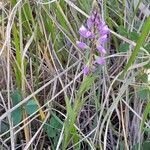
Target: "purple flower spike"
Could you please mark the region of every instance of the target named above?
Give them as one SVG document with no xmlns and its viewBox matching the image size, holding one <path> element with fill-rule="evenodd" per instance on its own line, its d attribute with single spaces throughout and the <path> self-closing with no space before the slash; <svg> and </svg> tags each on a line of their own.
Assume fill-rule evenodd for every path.
<svg viewBox="0 0 150 150">
<path fill-rule="evenodd" d="M 103 65 L 105 62 L 104 58 L 102 57 L 98 57 L 95 62 L 98 64 Z"/>
<path fill-rule="evenodd" d="M 85 65 L 83 68 L 82 72 L 84 75 L 84 76 L 88 74 L 89 72 L 89 67 Z"/>
<path fill-rule="evenodd" d="M 97 49 L 100 53 L 105 54 L 106 54 L 106 50 L 103 48 L 105 47 L 103 47 L 99 44 L 97 44 Z"/>
<path fill-rule="evenodd" d="M 85 49 L 88 48 L 90 51 L 90 55 L 88 59 L 88 63 L 84 65 L 83 69 L 82 67 L 82 72 L 84 76 L 89 74 L 89 72 L 95 72 L 98 65 L 103 65 L 105 62 L 104 55 L 105 57 L 106 51 L 104 47 L 105 42 L 106 42 L 108 37 L 109 29 L 105 22 L 102 19 L 101 21 L 101 17 L 97 9 L 93 9 L 91 13 L 89 18 L 87 19 L 85 27 L 83 24 L 80 28 L 79 31 L 79 33 L 81 38 L 88 38 L 83 40 L 91 43 L 87 46 L 86 43 L 80 41 L 76 41 L 76 45 L 81 49 Z M 93 47 L 95 49 L 96 46 L 96 50 L 93 51 Z M 90 67 L 87 65 L 90 64 Z M 96 53 L 98 53 L 99 51 L 99 54 Z M 97 49 L 97 52 L 96 51 Z"/>
<path fill-rule="evenodd" d="M 93 36 L 92 32 L 89 31 L 82 25 L 79 30 L 79 32 L 82 37 L 89 38 L 93 37 Z"/>
<path fill-rule="evenodd" d="M 84 42 L 76 41 L 76 43 L 77 47 L 81 49 L 85 49 L 87 46 Z"/>
</svg>

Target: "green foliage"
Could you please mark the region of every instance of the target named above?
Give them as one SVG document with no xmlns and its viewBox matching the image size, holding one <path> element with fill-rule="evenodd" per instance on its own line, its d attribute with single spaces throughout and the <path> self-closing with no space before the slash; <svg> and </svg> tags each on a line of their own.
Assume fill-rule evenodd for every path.
<svg viewBox="0 0 150 150">
<path fill-rule="evenodd" d="M 149 44 L 146 44 L 145 48 L 150 54 L 150 43 L 148 43 Z"/>
<path fill-rule="evenodd" d="M 84 78 L 81 84 L 77 93 L 75 102 L 73 106 L 73 108 L 71 105 L 69 101 L 68 97 L 66 97 L 66 102 L 67 114 L 67 118 L 65 122 L 64 135 L 63 149 L 67 149 L 66 148 L 70 141 L 69 139 L 72 139 L 74 144 L 75 144 L 79 141 L 79 137 L 76 129 L 74 125 L 76 121 L 76 116 L 77 118 L 78 113 L 82 107 L 85 102 L 86 99 L 84 100 L 81 99 L 81 96 L 87 91 L 91 88 L 91 86 L 97 77 L 97 76 L 90 74 L 92 75 L 89 75 L 85 77 Z M 79 144 L 75 146 L 75 149 L 80 149 L 80 145 Z"/>
<path fill-rule="evenodd" d="M 77 76 L 82 66 L 78 65 L 78 69 L 74 64 L 79 60 L 81 65 L 84 58 L 87 64 L 91 53 L 89 49 L 85 51 L 76 48 L 76 40 L 81 40 L 78 31 L 82 23 L 86 26 L 84 12 L 89 16 L 92 6 L 93 0 L 61 0 L 53 2 L 49 0 L 39 0 L 35 1 L 29 0 L 23 0 L 16 6 L 19 0 L 12 0 L 8 2 L 2 1 L 2 8 L 0 18 L 0 41 L 0 54 L 1 52 L 1 45 L 6 42 L 6 46 L 2 55 L 0 62 L 0 69 L 3 68 L 5 77 L 0 74 L 0 83 L 6 85 L 8 75 L 6 71 L 6 67 L 10 70 L 9 78 L 10 86 L 9 90 L 19 89 L 11 93 L 12 107 L 14 107 L 24 99 L 24 95 L 28 97 L 28 93 L 36 93 L 39 103 L 32 98 L 18 108 L 11 112 L 11 118 L 14 126 L 18 124 L 27 116 L 29 117 L 39 109 L 40 104 L 45 105 L 45 99 L 52 93 L 57 95 L 64 85 L 65 91 L 55 98 L 56 102 L 52 101 L 52 107 L 58 110 L 57 115 L 52 112 L 50 117 L 44 125 L 42 135 L 39 140 L 40 149 L 49 148 L 55 150 L 57 146 L 60 136 L 62 136 L 62 140 L 58 149 L 66 150 L 73 146 L 73 150 L 88 149 L 103 149 L 104 144 L 106 144 L 105 149 L 117 149 L 126 150 L 124 131 L 126 135 L 129 149 L 138 150 L 142 150 L 150 149 L 150 142 L 147 141 L 150 134 L 150 130 L 144 123 L 149 121 L 150 107 L 149 96 L 150 90 L 148 78 L 148 74 L 144 72 L 150 68 L 150 63 L 142 67 L 133 69 L 129 75 L 140 73 L 132 81 L 124 80 L 124 76 L 128 73 L 128 69 L 133 66 L 133 64 L 137 65 L 148 60 L 147 53 L 140 48 L 143 47 L 150 53 L 150 45 L 147 36 L 150 29 L 150 18 L 144 16 L 145 10 L 139 10 L 139 4 L 141 3 L 145 5 L 149 0 L 120 1 L 116 0 L 109 0 L 97 1 L 100 9 L 100 15 L 106 22 L 110 30 L 108 41 L 104 44 L 108 53 L 106 55 L 107 62 L 102 69 L 101 65 L 97 67 L 95 73 L 84 77 L 82 75 L 67 88 L 67 84 Z M 2 105 L 0 120 L 0 131 L 4 136 L 0 135 L 0 139 L 6 143 L 10 149 L 9 145 L 14 146 L 10 139 L 10 132 L 6 133 L 9 128 L 9 122 L 7 116 L 3 119 L 3 114 L 9 114 Z M 14 138 L 15 148 L 22 145 L 22 139 L 25 144 L 25 134 L 16 127 L 14 130 Z M 29 141 L 42 123 L 37 124 L 33 121 L 25 128 L 25 133 L 29 132 Z M 141 124 L 138 120 L 135 129 L 136 133 L 130 131 L 130 126 L 134 127 L 136 115 L 132 112 L 135 106 L 140 107 L 135 110 L 142 118 Z M 130 46 L 132 49 L 130 58 L 126 54 L 124 58 L 128 60 L 127 64 L 119 64 L 116 60 L 121 60 L 124 53 L 121 53 L 121 58 L 118 52 L 128 52 Z M 64 84 L 61 88 L 58 83 L 54 89 L 52 85 L 47 86 L 47 81 L 52 80 L 57 83 L 59 79 Z M 115 77 L 124 68 L 123 72 L 120 77 L 121 81 L 117 78 L 118 86 L 111 87 Z M 2 95 L 7 108 L 7 88 L 3 90 L 2 84 Z M 122 108 L 124 120 L 120 118 L 121 110 L 119 101 L 124 99 L 126 103 L 122 103 Z M 137 138 L 137 134 L 140 142 L 132 146 L 133 139 Z M 127 81 L 131 83 L 126 86 L 119 87 Z M 7 25 L 11 24 L 9 29 L 11 33 L 7 33 Z M 101 126 L 101 121 L 105 120 L 105 115 L 108 118 Z M 31 44 L 28 43 L 33 34 L 34 35 Z M 109 121 L 108 119 L 112 111 L 112 107 L 114 111 Z M 51 78 L 56 72 L 59 77 Z M 22 55 L 25 51 L 25 57 L 22 62 Z M 59 113 L 66 115 L 65 120 Z M 11 66 L 5 66 L 5 64 L 10 65 L 7 62 L 8 58 Z M 124 122 L 125 131 L 121 129 Z M 108 122 L 108 132 L 105 128 Z M 77 130 L 76 125 L 77 125 L 82 134 Z M 30 145 L 35 145 L 36 140 Z M 145 21 L 145 25 L 141 28 L 141 26 Z M 132 43 L 136 43 L 134 49 Z M 136 128 L 140 126 L 140 132 Z M 40 92 L 41 86 L 44 91 Z M 87 42 L 91 43 L 89 38 Z M 110 56 L 116 55 L 115 58 Z M 62 75 L 63 71 L 67 72 Z M 81 140 L 80 144 L 76 144 Z M 25 49 L 26 45 L 29 48 Z M 15 7 L 14 11 L 11 10 Z M 62 135 L 59 134 L 63 131 Z M 46 4 L 40 4 L 41 2 Z M 8 18 L 10 15 L 10 21 Z M 77 118 L 79 119 L 77 124 Z"/>
<path fill-rule="evenodd" d="M 126 65 L 125 66 L 123 71 L 120 77 L 120 78 L 124 77 L 124 76 L 127 72 L 129 68 L 135 60 L 138 53 L 140 49 L 140 48 L 143 44 L 143 43 L 147 36 L 150 30 L 150 16 L 146 21 L 143 27 L 143 30 L 140 37 L 139 37 L 136 45 L 134 49 L 133 50 L 133 51 Z"/>
<path fill-rule="evenodd" d="M 144 73 L 138 76 L 138 80 L 139 80 L 144 83 L 148 83 L 148 74 L 146 73 Z"/>
<path fill-rule="evenodd" d="M 139 34 L 138 33 L 134 31 L 130 32 L 126 29 L 128 28 L 125 28 L 125 27 L 121 25 L 122 26 L 118 26 L 117 30 L 119 34 L 133 41 L 137 42 L 138 38 L 139 38 Z M 121 52 L 127 52 L 129 49 L 129 44 L 127 43 L 121 43 L 119 46 L 118 51 Z"/>
<path fill-rule="evenodd" d="M 146 44 L 145 48 L 149 53 L 150 55 L 150 43 Z M 144 66 L 144 68 L 149 69 L 150 69 L 150 60 L 148 64 Z"/>
<path fill-rule="evenodd" d="M 16 125 L 21 122 L 23 113 L 23 107 L 20 106 L 11 113 L 11 116 L 13 120 L 14 125 Z M 28 115 L 32 115 L 34 112 L 38 110 L 38 106 L 36 102 L 34 101 L 36 100 L 30 99 L 27 103 L 24 108 L 25 108 L 25 110 Z M 22 99 L 21 92 L 18 90 L 14 91 L 11 95 L 11 97 L 13 104 L 13 106 L 17 105 Z"/>
<path fill-rule="evenodd" d="M 118 51 L 121 52 L 127 52 L 129 49 L 129 44 L 127 43 L 121 43 L 119 46 Z"/>
<path fill-rule="evenodd" d="M 12 120 L 13 120 L 13 124 L 16 125 L 20 123 L 22 119 L 22 111 L 21 107 L 18 107 L 18 108 L 14 110 L 11 114 Z M 11 99 L 12 99 L 13 106 L 17 105 L 21 100 L 22 98 L 21 94 L 19 90 L 14 91 L 11 95 Z"/>
<path fill-rule="evenodd" d="M 125 37 L 128 37 L 129 34 L 126 28 L 125 28 L 121 25 L 122 26 L 118 26 L 117 30 L 119 34 Z"/>
<path fill-rule="evenodd" d="M 139 98 L 142 100 L 148 100 L 148 96 L 150 92 L 149 89 L 145 88 L 139 88 L 138 93 Z"/>
<path fill-rule="evenodd" d="M 138 148 L 140 145 L 140 150 L 149 150 L 150 148 L 150 141 L 145 141 L 141 144 L 138 143 L 133 146 L 132 150 L 139 150 L 139 148 Z"/>
<path fill-rule="evenodd" d="M 77 0 L 78 4 L 81 9 L 87 13 L 89 13 L 89 11 L 91 8 L 91 1 L 89 0 L 90 1 L 84 0 L 80 1 L 82 0 Z"/>
<path fill-rule="evenodd" d="M 31 115 L 38 110 L 38 106 L 34 99 L 30 99 L 25 106 L 26 113 L 29 115 Z"/>
<path fill-rule="evenodd" d="M 130 32 L 129 37 L 130 40 L 137 42 L 138 38 L 139 38 L 139 34 L 137 32 L 133 31 L 134 32 Z"/>
<path fill-rule="evenodd" d="M 78 93 L 79 98 L 81 96 L 82 96 L 83 93 L 84 95 L 84 92 L 89 90 L 91 87 L 91 85 L 97 77 L 93 75 L 88 75 L 90 76 L 86 76 L 83 80 L 83 81 L 80 86 Z"/>
<path fill-rule="evenodd" d="M 79 140 L 78 134 L 76 129 L 74 125 L 76 120 L 76 117 L 78 112 L 75 112 L 72 107 L 70 103 L 68 98 L 66 96 L 66 101 L 67 113 L 67 117 L 64 124 L 64 138 L 62 146 L 63 144 L 63 150 L 65 150 L 70 142 L 71 142 L 72 139 L 73 141 L 73 143 L 76 144 Z M 79 143 L 76 147 L 77 150 L 78 150 L 80 146 Z"/>
<path fill-rule="evenodd" d="M 63 126 L 63 123 L 55 113 L 51 112 L 52 113 L 50 119 L 45 123 L 43 127 L 44 131 L 47 135 L 49 139 L 52 143 L 51 149 L 54 150 L 55 150 L 57 145 L 61 130 Z"/>
<path fill-rule="evenodd" d="M 13 119 L 13 124 L 16 125 L 20 123 L 22 119 L 22 111 L 20 107 L 16 109 L 11 113 L 12 121 Z"/>
<path fill-rule="evenodd" d="M 52 113 L 52 115 L 50 119 L 44 126 L 45 127 L 43 127 L 49 138 L 57 138 L 59 135 L 62 128 L 63 123 L 56 115 Z"/>
</svg>

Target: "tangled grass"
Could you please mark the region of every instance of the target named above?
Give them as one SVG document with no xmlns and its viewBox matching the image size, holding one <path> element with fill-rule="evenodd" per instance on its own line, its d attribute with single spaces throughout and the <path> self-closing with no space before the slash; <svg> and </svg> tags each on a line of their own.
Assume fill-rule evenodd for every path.
<svg viewBox="0 0 150 150">
<path fill-rule="evenodd" d="M 92 0 L 30 0 L 1 0 L 0 5 L 0 149 L 5 150 L 45 150 L 67 150 L 90 150 L 107 150 L 146 150 L 150 149 L 150 125 L 149 121 L 150 105 L 150 43 L 150 38 L 149 34 L 150 28 L 150 0 L 106 0 L 98 0 L 93 2 Z M 99 65 L 95 73 L 91 73 L 86 76 L 83 75 L 82 70 L 84 64 L 84 60 L 88 58 L 89 50 L 82 50 L 77 47 L 76 41 L 80 40 L 78 31 L 82 24 L 84 24 L 91 12 L 93 3 L 96 3 L 100 13 L 101 19 L 105 21 L 109 28 L 108 42 L 104 45 L 107 52 L 104 65 Z"/>
</svg>

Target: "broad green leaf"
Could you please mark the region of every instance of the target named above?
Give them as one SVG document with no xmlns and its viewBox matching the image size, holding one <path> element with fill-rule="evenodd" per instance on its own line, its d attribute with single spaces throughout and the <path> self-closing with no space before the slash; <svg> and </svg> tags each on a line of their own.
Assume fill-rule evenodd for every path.
<svg viewBox="0 0 150 150">
<path fill-rule="evenodd" d="M 55 137 L 56 139 L 57 134 L 61 131 L 58 131 L 62 128 L 62 124 L 63 124 L 61 120 L 54 114 L 53 115 L 48 122 L 44 125 L 44 129 L 47 134 L 49 138 L 51 138 Z"/>
<path fill-rule="evenodd" d="M 20 107 L 16 109 L 11 113 L 12 121 L 13 119 L 13 124 L 16 125 L 20 123 L 22 119 L 22 112 L 21 107 Z"/>
<path fill-rule="evenodd" d="M 133 33 L 132 31 L 129 35 L 129 39 L 135 41 L 136 42 L 137 41 L 139 37 L 138 33 L 133 31 Z"/>
<path fill-rule="evenodd" d="M 50 126 L 46 126 L 46 132 L 49 138 L 51 138 L 56 137 L 57 131 L 51 127 Z"/>
<path fill-rule="evenodd" d="M 22 118 L 22 112 L 21 107 L 18 107 L 18 108 L 14 110 L 11 114 L 12 120 L 13 120 L 13 124 L 16 125 L 20 122 L 21 122 Z M 14 91 L 11 95 L 11 97 L 13 104 L 13 106 L 17 105 L 21 100 L 22 98 L 21 94 L 19 90 Z"/>
<path fill-rule="evenodd" d="M 2 121 L 0 127 L 0 134 L 6 132 L 8 129 L 9 131 L 9 125 L 8 121 L 4 120 L 6 121 Z"/>
<path fill-rule="evenodd" d="M 146 127 L 142 129 L 145 131 L 143 132 L 147 131 L 145 132 L 150 132 L 150 128 Z"/>
<path fill-rule="evenodd" d="M 138 75 L 138 80 L 142 81 L 144 83 L 148 83 L 148 74 L 145 73 L 143 74 L 139 76 Z"/>
<path fill-rule="evenodd" d="M 121 52 L 127 52 L 129 49 L 129 44 L 127 43 L 121 43 L 119 46 L 119 47 L 118 51 Z"/>
<path fill-rule="evenodd" d="M 63 123 L 54 113 L 50 120 L 50 124 L 53 128 L 60 129 L 62 128 Z"/>
<path fill-rule="evenodd" d="M 143 146 L 142 145 L 143 150 L 150 150 L 150 141 L 146 141 L 142 144 Z"/>
<path fill-rule="evenodd" d="M 144 89 L 140 89 L 138 92 L 138 95 L 141 100 L 147 100 L 148 98 L 149 90 L 145 88 Z"/>
<path fill-rule="evenodd" d="M 10 94 L 13 104 L 13 106 L 17 105 L 22 99 L 22 98 L 21 94 L 19 90 L 15 90 L 12 94 L 11 92 L 11 96 Z"/>
<path fill-rule="evenodd" d="M 142 143 L 138 143 L 133 146 L 132 150 L 139 150 L 139 146 L 140 148 L 140 150 L 149 150 L 150 148 L 150 141 L 146 141 Z"/>
<path fill-rule="evenodd" d="M 30 115 L 37 111 L 38 110 L 38 106 L 34 99 L 32 99 L 28 101 L 25 107 L 26 112 L 29 116 Z"/>
<path fill-rule="evenodd" d="M 128 33 L 127 29 L 122 26 L 118 26 L 117 30 L 119 34 L 125 37 L 129 36 L 128 35 Z"/>
</svg>

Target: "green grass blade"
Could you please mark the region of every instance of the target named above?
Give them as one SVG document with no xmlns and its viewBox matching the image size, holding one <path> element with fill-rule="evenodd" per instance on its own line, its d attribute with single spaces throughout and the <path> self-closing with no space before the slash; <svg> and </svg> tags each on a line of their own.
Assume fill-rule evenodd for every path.
<svg viewBox="0 0 150 150">
<path fill-rule="evenodd" d="M 125 66 L 125 67 L 120 77 L 122 79 L 125 75 L 127 72 L 129 68 L 135 60 L 138 53 L 140 49 L 148 34 L 150 30 L 150 17 L 149 17 L 143 27 L 143 30 L 140 37 L 139 38 L 135 47 L 126 65 Z"/>
</svg>

